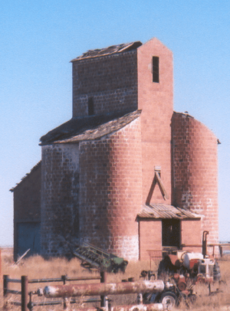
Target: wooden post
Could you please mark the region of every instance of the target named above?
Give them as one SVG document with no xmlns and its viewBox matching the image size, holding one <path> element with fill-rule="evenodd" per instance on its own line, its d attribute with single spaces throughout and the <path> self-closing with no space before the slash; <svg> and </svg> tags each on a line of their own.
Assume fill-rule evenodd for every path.
<svg viewBox="0 0 230 311">
<path fill-rule="evenodd" d="M 2 260 L 1 251 L 1 247 L 0 250 L 0 283 L 2 279 Z"/>
<path fill-rule="evenodd" d="M 101 283 L 106 283 L 106 272 L 102 271 L 103 272 L 100 272 L 101 279 Z M 106 302 L 105 299 L 106 301 L 106 296 L 101 296 L 101 307 L 105 307 L 106 306 Z"/>
<path fill-rule="evenodd" d="M 209 231 L 203 231 L 202 246 L 202 252 L 204 259 L 207 254 L 207 236 L 209 233 Z"/>
<path fill-rule="evenodd" d="M 8 278 L 9 276 L 8 275 L 4 275 L 3 278 L 3 296 L 6 297 L 8 292 L 7 293 L 8 287 Z"/>
<path fill-rule="evenodd" d="M 67 284 L 66 283 L 66 277 L 67 279 L 66 275 L 62 275 L 61 278 L 63 282 L 63 285 Z"/>
<path fill-rule="evenodd" d="M 220 244 L 219 246 L 219 249 L 220 257 L 223 257 L 223 248 Z"/>
<path fill-rule="evenodd" d="M 69 308 L 70 304 L 68 299 L 67 298 L 63 298 L 63 309 L 65 310 Z M 62 275 L 61 278 L 63 282 L 63 285 L 67 284 L 66 283 L 66 275 Z"/>
<path fill-rule="evenodd" d="M 28 297 L 28 277 L 26 276 L 22 276 L 21 279 L 21 311 L 27 311 Z"/>
</svg>

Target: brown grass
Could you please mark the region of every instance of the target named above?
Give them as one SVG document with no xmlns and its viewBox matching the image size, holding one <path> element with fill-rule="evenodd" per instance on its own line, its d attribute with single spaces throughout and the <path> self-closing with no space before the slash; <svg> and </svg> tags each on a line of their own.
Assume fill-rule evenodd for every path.
<svg viewBox="0 0 230 311">
<path fill-rule="evenodd" d="M 19 279 L 23 275 L 27 275 L 29 279 L 38 278 L 58 278 L 62 275 L 68 275 L 68 277 L 79 277 L 96 276 L 99 274 L 95 271 L 89 271 L 81 267 L 80 262 L 78 259 L 67 260 L 62 258 L 55 258 L 48 261 L 38 256 L 31 257 L 22 261 L 19 265 L 15 265 L 12 259 L 12 253 L 8 252 L 2 252 L 2 274 L 6 274 L 13 278 Z M 197 302 L 189 309 L 198 311 L 226 310 L 230 310 L 230 259 L 226 257 L 219 262 L 221 270 L 222 279 L 225 283 L 211 286 L 212 291 L 216 290 L 218 286 L 220 292 L 217 294 L 209 296 L 207 285 L 196 285 L 195 290 L 197 293 Z M 127 267 L 125 273 L 108 274 L 107 278 L 107 282 L 119 282 L 123 279 L 134 278 L 134 280 L 138 280 L 142 270 L 148 270 L 150 266 L 149 262 L 130 262 Z M 112 304 L 128 304 L 135 303 L 136 295 L 122 295 L 118 296 L 113 296 L 109 297 L 113 300 Z M 62 310 L 62 307 L 50 307 L 35 307 L 34 311 L 49 310 Z M 29 290 L 35 290 L 48 284 L 29 284 Z M 1 278 L 0 287 L 0 306 L 2 307 L 4 302 L 3 295 L 2 280 Z M 20 285 L 16 284 L 10 283 L 10 288 L 20 290 Z M 156 271 L 158 264 L 157 262 L 151 264 L 151 269 Z M 9 297 L 8 300 L 20 300 L 20 296 L 13 295 L 15 297 Z M 187 310 L 186 304 L 181 303 L 179 310 Z M 13 307 L 9 308 L 13 310 L 20 310 L 19 308 Z M 80 306 L 82 304 L 83 296 L 79 301 Z M 37 300 L 36 296 L 33 300 Z"/>
</svg>

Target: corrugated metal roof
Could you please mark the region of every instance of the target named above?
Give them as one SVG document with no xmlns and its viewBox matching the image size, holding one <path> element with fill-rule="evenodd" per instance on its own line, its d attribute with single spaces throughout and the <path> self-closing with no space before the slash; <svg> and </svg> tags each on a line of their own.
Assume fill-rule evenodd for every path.
<svg viewBox="0 0 230 311">
<path fill-rule="evenodd" d="M 199 215 L 188 210 L 182 209 L 184 208 L 175 207 L 171 205 L 161 204 L 152 204 L 148 206 L 144 204 L 142 211 L 137 215 L 139 218 L 160 219 L 200 219 L 202 215 Z"/>
<path fill-rule="evenodd" d="M 97 116 L 88 116 L 80 118 L 74 118 L 56 128 L 40 138 L 41 145 L 45 145 L 55 143 L 74 143 L 80 141 L 87 140 L 91 140 L 98 139 L 102 137 L 120 129 L 141 115 L 141 110 L 132 112 L 128 113 L 120 112 L 116 113 Z"/>
<path fill-rule="evenodd" d="M 136 49 L 143 44 L 139 41 L 135 41 L 137 42 L 133 42 L 124 44 L 115 45 L 100 49 L 90 50 L 78 57 L 70 61 L 73 62 L 78 61 L 83 59 L 94 58 L 109 55 L 117 53 L 126 52 Z"/>
</svg>

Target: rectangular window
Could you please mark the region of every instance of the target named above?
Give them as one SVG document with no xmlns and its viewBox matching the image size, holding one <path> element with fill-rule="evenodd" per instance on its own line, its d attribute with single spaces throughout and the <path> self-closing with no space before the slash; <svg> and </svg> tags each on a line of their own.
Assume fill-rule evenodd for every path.
<svg viewBox="0 0 230 311">
<path fill-rule="evenodd" d="M 153 56 L 152 59 L 152 74 L 153 82 L 159 83 L 159 57 L 155 56 Z"/>
<path fill-rule="evenodd" d="M 94 115 L 94 106 L 93 97 L 90 97 L 88 100 L 88 115 Z"/>
</svg>

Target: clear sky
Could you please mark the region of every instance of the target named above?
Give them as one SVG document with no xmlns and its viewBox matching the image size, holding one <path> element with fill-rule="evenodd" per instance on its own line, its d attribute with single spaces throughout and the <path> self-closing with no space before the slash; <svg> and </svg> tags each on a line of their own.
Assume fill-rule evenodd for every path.
<svg viewBox="0 0 230 311">
<path fill-rule="evenodd" d="M 72 81 L 70 60 L 91 49 L 100 48 L 116 44 L 137 41 L 145 42 L 155 36 L 172 50 L 174 55 L 174 110 L 182 112 L 186 111 L 209 127 L 223 144 L 218 146 L 219 154 L 219 208 L 220 240 L 230 240 L 230 93 L 230 0 L 85 0 L 9 0 L 1 1 L 0 14 L 0 139 L 1 146 L 0 161 L 0 246 L 13 244 L 13 194 L 9 191 L 40 160 L 41 151 L 38 145 L 40 137 L 48 131 L 71 118 L 72 110 Z"/>
</svg>

